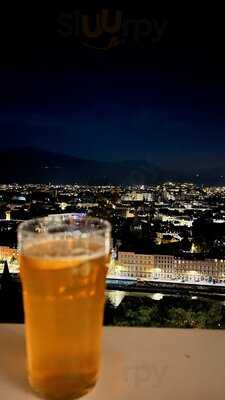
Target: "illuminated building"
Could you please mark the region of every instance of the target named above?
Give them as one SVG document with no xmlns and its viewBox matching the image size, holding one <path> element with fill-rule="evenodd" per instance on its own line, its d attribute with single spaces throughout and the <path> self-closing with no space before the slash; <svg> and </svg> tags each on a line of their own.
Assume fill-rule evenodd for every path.
<svg viewBox="0 0 225 400">
<path fill-rule="evenodd" d="M 7 246 L 0 246 L 0 261 L 2 262 L 7 261 L 11 272 L 18 272 L 19 268 L 18 260 L 19 256 L 19 251 L 16 249 L 11 248 Z M 3 270 L 4 265 L 2 264 L 0 264 L 0 272 L 4 271 Z"/>
<path fill-rule="evenodd" d="M 157 232 L 157 235 L 156 242 L 158 245 L 165 244 L 173 243 L 177 243 L 182 240 L 182 237 L 179 235 L 175 233 L 165 233 Z"/>
<path fill-rule="evenodd" d="M 173 216 L 161 214 L 158 215 L 158 216 L 162 221 L 163 222 L 169 222 L 176 226 L 183 226 L 192 227 L 193 223 L 193 219 L 189 217 L 185 216 Z"/>
<path fill-rule="evenodd" d="M 191 280 L 206 280 L 210 279 L 223 280 L 225 279 L 225 260 L 215 259 L 206 259 L 202 260 L 188 259 L 174 258 L 174 270 L 176 271 L 176 275 Z"/>
<path fill-rule="evenodd" d="M 223 281 L 225 280 L 225 260 L 209 259 L 203 259 L 199 260 L 195 259 L 187 259 L 171 256 L 173 255 L 160 255 L 138 254 L 131 252 L 124 252 L 118 251 L 118 264 L 115 264 L 114 275 L 128 277 L 133 277 L 143 279 L 161 279 L 168 280 L 181 279 L 185 281 L 195 282 L 212 280 Z M 113 270 L 111 269 L 111 274 L 113 274 Z"/>
<path fill-rule="evenodd" d="M 74 212 L 76 213 L 66 213 L 62 214 L 62 217 L 66 219 L 66 218 L 71 217 L 73 217 L 75 219 L 80 219 L 85 217 L 86 215 L 86 213 L 78 213 Z M 52 217 L 56 217 L 59 215 L 57 214 L 51 214 L 48 216 Z"/>
<path fill-rule="evenodd" d="M 123 252 L 119 251 L 118 254 L 118 262 L 119 266 L 117 266 L 117 270 L 120 276 L 147 278 L 151 278 L 152 277 L 152 273 L 154 270 L 154 256 L 152 255 L 137 254 L 133 252 Z"/>
<path fill-rule="evenodd" d="M 78 208 L 81 208 L 90 209 L 98 207 L 99 205 L 98 203 L 84 202 L 79 202 L 77 205 Z"/>
<path fill-rule="evenodd" d="M 63 212 L 68 206 L 68 204 L 64 202 L 63 202 L 59 204 L 59 206 Z"/>
<path fill-rule="evenodd" d="M 135 213 L 130 211 L 131 210 L 127 210 L 126 213 L 126 218 L 134 218 L 135 217 Z"/>
<path fill-rule="evenodd" d="M 134 201 L 141 202 L 144 200 L 144 193 L 140 193 L 135 191 L 130 192 L 132 193 L 128 193 L 122 196 L 121 199 L 123 201 L 129 201 L 136 202 Z"/>
<path fill-rule="evenodd" d="M 143 193 L 143 197 L 144 201 L 149 202 L 153 201 L 153 194 L 151 193 Z"/>
<path fill-rule="evenodd" d="M 18 256 L 19 253 L 17 249 L 13 249 L 7 246 L 0 246 L 0 259 L 2 260 L 6 260 L 8 261 L 12 259 L 12 258 L 17 260 Z"/>
<path fill-rule="evenodd" d="M 8 221 L 12 220 L 11 219 L 11 212 L 10 211 L 6 211 L 5 215 L 5 219 Z"/>
</svg>

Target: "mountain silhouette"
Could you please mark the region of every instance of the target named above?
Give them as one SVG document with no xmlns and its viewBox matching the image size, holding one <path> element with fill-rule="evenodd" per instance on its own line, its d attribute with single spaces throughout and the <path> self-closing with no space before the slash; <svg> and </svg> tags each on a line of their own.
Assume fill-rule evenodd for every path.
<svg viewBox="0 0 225 400">
<path fill-rule="evenodd" d="M 191 181 L 201 183 L 218 183 L 223 184 L 223 176 L 225 176 L 225 167 L 200 171 L 198 175 L 180 171 L 174 171 L 163 169 L 156 165 L 145 161 L 132 160 L 119 162 L 113 162 L 89 160 L 75 157 L 70 155 L 60 154 L 33 147 L 26 147 L 22 148 L 11 148 L 6 151 L 0 152 L 0 183 L 11 183 L 15 182 L 22 183 L 44 183 L 65 184 L 69 183 L 90 184 L 150 184 L 159 183 L 167 180 L 180 181 Z"/>
<path fill-rule="evenodd" d="M 27 147 L 23 148 L 13 148 L 0 153 L 0 183 L 10 183 L 14 182 L 23 183 L 47 183 L 51 182 L 56 184 L 77 183 L 89 184 L 108 183 L 116 184 L 123 183 L 140 183 L 157 182 L 160 175 L 160 170 L 155 166 L 149 164 L 144 161 L 105 162 L 78 158 L 74 156 L 60 154 L 32 147 Z"/>
</svg>

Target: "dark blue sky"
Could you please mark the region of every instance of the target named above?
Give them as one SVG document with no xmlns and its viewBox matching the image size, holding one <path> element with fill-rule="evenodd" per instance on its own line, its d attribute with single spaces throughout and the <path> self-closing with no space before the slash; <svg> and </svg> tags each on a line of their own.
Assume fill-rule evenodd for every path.
<svg viewBox="0 0 225 400">
<path fill-rule="evenodd" d="M 182 45 L 182 41 L 174 46 L 170 41 L 169 45 L 150 47 L 142 49 L 113 49 L 111 53 L 94 50 L 77 49 L 71 45 L 67 50 L 61 47 L 36 48 L 29 59 L 18 66 L 11 64 L 3 65 L 0 72 L 0 123 L 1 149 L 13 146 L 21 146 L 32 145 L 58 152 L 62 152 L 85 158 L 103 160 L 119 160 L 132 159 L 147 160 L 163 166 L 187 169 L 225 165 L 225 104 L 224 61 L 220 52 L 216 48 L 199 45 L 194 46 Z"/>
</svg>

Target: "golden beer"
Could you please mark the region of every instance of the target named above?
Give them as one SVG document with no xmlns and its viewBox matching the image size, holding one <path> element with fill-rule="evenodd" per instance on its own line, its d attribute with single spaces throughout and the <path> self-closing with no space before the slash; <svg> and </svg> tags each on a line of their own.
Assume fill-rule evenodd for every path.
<svg viewBox="0 0 225 400">
<path fill-rule="evenodd" d="M 91 240 L 84 235 L 83 240 L 70 236 L 53 240 L 35 241 L 25 247 L 21 252 L 21 273 L 25 313 L 29 380 L 33 389 L 48 398 L 57 399 L 70 399 L 79 397 L 86 393 L 95 385 L 99 371 L 100 347 L 103 317 L 105 282 L 107 255 L 102 241 L 97 240 L 92 234 Z"/>
</svg>

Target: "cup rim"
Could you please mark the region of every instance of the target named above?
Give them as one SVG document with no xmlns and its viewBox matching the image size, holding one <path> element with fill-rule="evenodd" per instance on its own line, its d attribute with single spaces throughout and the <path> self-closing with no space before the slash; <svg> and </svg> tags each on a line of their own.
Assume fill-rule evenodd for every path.
<svg viewBox="0 0 225 400">
<path fill-rule="evenodd" d="M 34 226 L 37 222 L 41 224 L 42 222 L 47 228 L 47 223 L 49 222 L 50 223 L 56 221 L 56 222 L 61 220 L 63 227 L 63 217 L 65 217 L 65 222 L 67 218 L 76 221 L 84 221 L 91 224 L 92 223 L 96 223 L 96 227 L 92 227 L 91 233 L 98 232 L 98 233 L 103 232 L 108 232 L 110 233 L 112 228 L 110 222 L 102 218 L 95 217 L 83 216 L 80 217 L 75 215 L 75 213 L 64 213 L 62 214 L 51 214 L 47 216 L 34 218 L 24 221 L 20 223 L 17 229 L 18 235 L 23 233 L 27 233 L 35 235 L 36 235 L 40 234 L 34 230 L 31 229 L 32 225 Z M 48 229 L 46 229 L 46 233 L 50 235 L 54 235 L 55 233 L 48 232 Z M 99 224 L 99 227 L 97 227 L 97 224 Z M 66 226 L 66 221 L 64 225 Z"/>
</svg>

